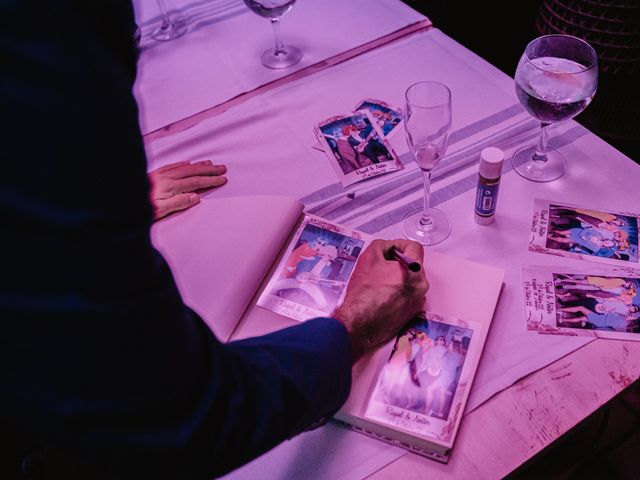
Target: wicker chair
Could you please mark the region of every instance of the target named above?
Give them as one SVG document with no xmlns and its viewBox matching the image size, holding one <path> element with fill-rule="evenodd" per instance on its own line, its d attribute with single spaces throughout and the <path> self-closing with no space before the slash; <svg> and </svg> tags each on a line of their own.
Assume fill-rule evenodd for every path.
<svg viewBox="0 0 640 480">
<path fill-rule="evenodd" d="M 536 28 L 541 35 L 556 33 L 568 34 L 584 39 L 592 45 L 598 54 L 600 74 L 599 88 L 592 103 L 578 119 L 590 129 L 622 150 L 640 163 L 640 60 L 640 0 L 542 0 L 536 21 Z M 623 144 L 628 150 L 621 148 Z"/>
</svg>

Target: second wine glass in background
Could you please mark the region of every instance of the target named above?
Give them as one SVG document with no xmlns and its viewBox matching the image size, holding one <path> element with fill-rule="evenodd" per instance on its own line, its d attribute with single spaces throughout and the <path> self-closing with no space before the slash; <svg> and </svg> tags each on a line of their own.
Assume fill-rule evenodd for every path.
<svg viewBox="0 0 640 480">
<path fill-rule="evenodd" d="M 187 23 L 183 18 L 169 10 L 166 0 L 157 0 L 157 2 L 161 16 L 161 24 L 152 33 L 152 38 L 158 41 L 169 41 L 180 37 L 186 33 L 187 29 Z"/>
<path fill-rule="evenodd" d="M 273 28 L 275 43 L 275 48 L 268 48 L 261 56 L 261 61 L 266 67 L 274 69 L 281 69 L 290 67 L 300 62 L 302 55 L 302 51 L 297 47 L 290 45 L 285 45 L 282 40 L 280 30 L 280 18 L 291 9 L 296 0 L 244 0 L 245 4 L 255 13 L 260 16 L 270 19 Z"/>
<path fill-rule="evenodd" d="M 451 93 L 448 87 L 438 82 L 430 81 L 423 81 L 410 86 L 405 94 L 404 124 L 407 143 L 410 151 L 423 174 L 424 188 L 424 204 L 422 209 L 417 209 L 408 213 L 403 220 L 402 227 L 403 234 L 408 238 L 419 242 L 424 245 L 433 245 L 441 242 L 447 238 L 451 230 L 451 223 L 446 215 L 442 211 L 430 207 L 430 185 L 432 171 L 440 162 L 445 155 L 452 123 Z"/>
</svg>

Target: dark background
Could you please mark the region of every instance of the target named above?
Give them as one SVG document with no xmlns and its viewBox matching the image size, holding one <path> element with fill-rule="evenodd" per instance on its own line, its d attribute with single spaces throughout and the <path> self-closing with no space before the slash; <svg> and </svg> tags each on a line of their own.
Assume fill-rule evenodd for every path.
<svg viewBox="0 0 640 480">
<path fill-rule="evenodd" d="M 407 4 L 427 16 L 436 27 L 510 76 L 514 76 L 518 61 L 529 41 L 542 34 L 536 24 L 545 2 L 557 9 L 560 4 L 581 8 L 589 4 L 588 0 L 564 0 L 565 4 L 558 0 L 511 0 L 458 2 L 454 0 L 402 0 Z M 640 59 L 636 59 L 633 75 L 600 71 L 598 91 L 589 107 L 575 119 L 610 144 L 640 164 Z M 609 3 L 627 4 L 631 16 L 640 14 L 640 0 L 610 0 Z M 635 17 L 628 22 L 637 22 L 635 38 L 640 42 L 640 18 Z M 601 0 L 599 4 L 606 4 L 607 0 Z M 631 54 L 637 56 L 638 49 Z M 566 18 L 574 19 L 567 13 Z"/>
</svg>

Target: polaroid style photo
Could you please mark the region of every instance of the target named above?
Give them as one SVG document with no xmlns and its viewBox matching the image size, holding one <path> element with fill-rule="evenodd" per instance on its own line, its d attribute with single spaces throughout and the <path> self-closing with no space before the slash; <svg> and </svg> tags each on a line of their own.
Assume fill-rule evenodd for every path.
<svg viewBox="0 0 640 480">
<path fill-rule="evenodd" d="M 368 111 L 372 116 L 380 128 L 383 136 L 387 139 L 393 138 L 398 132 L 402 130 L 401 126 L 403 122 L 402 110 L 383 101 L 375 99 L 364 99 L 357 103 L 353 112 L 364 111 Z M 323 152 L 323 148 L 318 140 L 312 147 Z"/>
<path fill-rule="evenodd" d="M 382 368 L 366 409 L 365 416 L 378 422 L 443 441 L 451 440 L 455 425 L 462 413 L 462 406 L 469 389 L 474 358 L 480 353 L 474 339 L 474 332 L 479 328 L 477 324 L 449 317 L 444 317 L 428 312 L 423 318 L 414 320 L 399 334 L 389 357 Z"/>
<path fill-rule="evenodd" d="M 389 139 L 396 135 L 401 130 L 401 126 L 403 119 L 401 109 L 394 107 L 383 101 L 374 99 L 365 99 L 357 103 L 353 111 L 368 111 L 376 122 L 385 138 Z"/>
<path fill-rule="evenodd" d="M 258 300 L 257 304 L 274 312 L 299 321 L 320 316 L 329 316 L 342 301 L 348 280 L 355 266 L 358 257 L 370 240 L 365 234 L 333 224 L 314 216 L 306 214 L 266 287 Z"/>
<path fill-rule="evenodd" d="M 539 333 L 633 340 L 640 342 L 640 277 L 636 275 L 631 276 L 631 270 L 623 269 L 601 273 L 592 273 L 560 272 L 548 267 L 524 267 L 523 272 L 523 285 L 528 329 Z"/>
<path fill-rule="evenodd" d="M 345 187 L 362 180 L 404 168 L 397 156 L 384 137 L 378 125 L 369 112 L 363 111 L 349 115 L 333 117 L 321 123 L 315 128 L 315 132 L 332 166 L 341 182 Z"/>
<path fill-rule="evenodd" d="M 534 207 L 529 246 L 530 251 L 579 259 L 612 265 L 640 268 L 638 252 L 639 214 L 627 212 L 615 212 L 588 209 L 576 206 L 536 199 L 534 203 Z"/>
</svg>

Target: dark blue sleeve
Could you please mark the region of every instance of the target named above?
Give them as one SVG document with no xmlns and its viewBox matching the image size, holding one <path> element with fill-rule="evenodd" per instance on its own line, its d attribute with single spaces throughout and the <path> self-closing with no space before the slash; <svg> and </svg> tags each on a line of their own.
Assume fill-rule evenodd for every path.
<svg viewBox="0 0 640 480">
<path fill-rule="evenodd" d="M 152 247 L 148 236 L 151 220 L 144 150 L 137 122 L 137 108 L 131 91 L 135 76 L 135 52 L 131 40 L 134 29 L 131 7 L 126 1 L 0 0 L 0 103 L 5 125 L 0 150 L 0 250 L 2 254 L 0 282 L 0 440 L 10 431 L 38 450 L 64 460 L 59 468 L 106 472 L 118 478 L 211 478 L 245 462 L 301 431 L 319 418 L 336 412 L 350 389 L 351 355 L 348 334 L 337 320 L 319 319 L 267 336 L 224 345 L 217 341 L 203 322 L 182 303 L 166 263 Z"/>
</svg>

